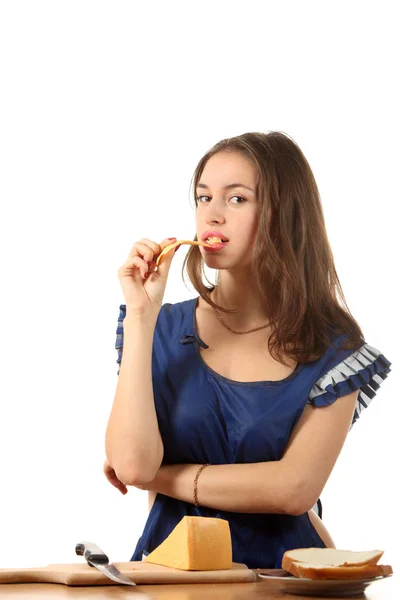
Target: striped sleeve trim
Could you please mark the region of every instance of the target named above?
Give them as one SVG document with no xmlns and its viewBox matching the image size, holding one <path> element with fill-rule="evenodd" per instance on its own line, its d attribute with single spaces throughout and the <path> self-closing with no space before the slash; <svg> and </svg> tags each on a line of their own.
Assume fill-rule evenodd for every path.
<svg viewBox="0 0 400 600">
<path fill-rule="evenodd" d="M 387 360 L 379 350 L 365 343 L 363 346 L 319 378 L 310 391 L 308 402 L 316 407 L 329 406 L 338 398 L 359 390 L 356 407 L 353 418 L 352 426 L 364 409 L 368 407 L 378 390 L 381 384 L 390 372 L 391 363 Z"/>
<path fill-rule="evenodd" d="M 116 333 L 116 340 L 115 347 L 117 351 L 118 356 L 116 361 L 118 364 L 118 370 L 117 374 L 119 375 L 120 368 L 120 364 L 122 360 L 123 346 L 124 337 L 123 326 L 123 321 L 126 315 L 126 305 L 120 305 L 120 311 L 118 319 L 118 323 Z"/>
</svg>

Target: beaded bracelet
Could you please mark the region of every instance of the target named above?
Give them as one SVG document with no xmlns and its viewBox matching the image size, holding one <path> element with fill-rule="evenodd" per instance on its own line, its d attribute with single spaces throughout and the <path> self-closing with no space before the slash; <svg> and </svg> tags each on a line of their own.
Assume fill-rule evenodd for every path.
<svg viewBox="0 0 400 600">
<path fill-rule="evenodd" d="M 199 477 L 202 471 L 208 466 L 210 466 L 210 463 L 206 463 L 208 464 L 203 464 L 198 470 L 195 477 L 194 482 L 193 496 L 194 502 L 194 504 L 197 508 L 199 506 L 198 502 L 197 491 L 197 486 Z"/>
</svg>

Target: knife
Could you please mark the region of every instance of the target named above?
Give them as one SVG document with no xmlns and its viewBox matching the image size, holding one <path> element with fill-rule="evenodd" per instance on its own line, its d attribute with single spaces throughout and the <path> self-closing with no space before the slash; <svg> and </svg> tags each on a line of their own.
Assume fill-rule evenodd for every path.
<svg viewBox="0 0 400 600">
<path fill-rule="evenodd" d="M 109 578 L 114 581 L 121 584 L 135 586 L 136 584 L 120 572 L 118 568 L 114 565 L 109 563 L 109 558 L 96 544 L 89 542 L 83 542 L 76 544 L 75 551 L 77 555 L 83 555 L 89 565 L 90 566 L 95 567 Z"/>
</svg>

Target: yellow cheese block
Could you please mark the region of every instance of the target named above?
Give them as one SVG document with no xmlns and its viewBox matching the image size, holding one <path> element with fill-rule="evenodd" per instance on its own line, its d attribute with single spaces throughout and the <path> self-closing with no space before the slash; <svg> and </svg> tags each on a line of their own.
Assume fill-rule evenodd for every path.
<svg viewBox="0 0 400 600">
<path fill-rule="evenodd" d="M 229 524 L 226 520 L 215 518 L 185 516 L 176 526 L 168 537 L 144 559 L 145 561 L 183 570 L 215 570 L 232 568 L 232 545 Z"/>
</svg>

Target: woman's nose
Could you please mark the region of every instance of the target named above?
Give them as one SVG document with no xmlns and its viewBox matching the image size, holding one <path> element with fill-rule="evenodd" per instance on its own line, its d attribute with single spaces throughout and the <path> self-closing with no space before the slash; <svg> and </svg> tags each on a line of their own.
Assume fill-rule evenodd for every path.
<svg viewBox="0 0 400 600">
<path fill-rule="evenodd" d="M 224 221 L 225 220 L 223 212 L 223 208 L 216 203 L 211 201 L 208 205 L 207 207 L 206 216 L 206 221 L 211 223 L 212 222 L 220 223 Z"/>
</svg>

